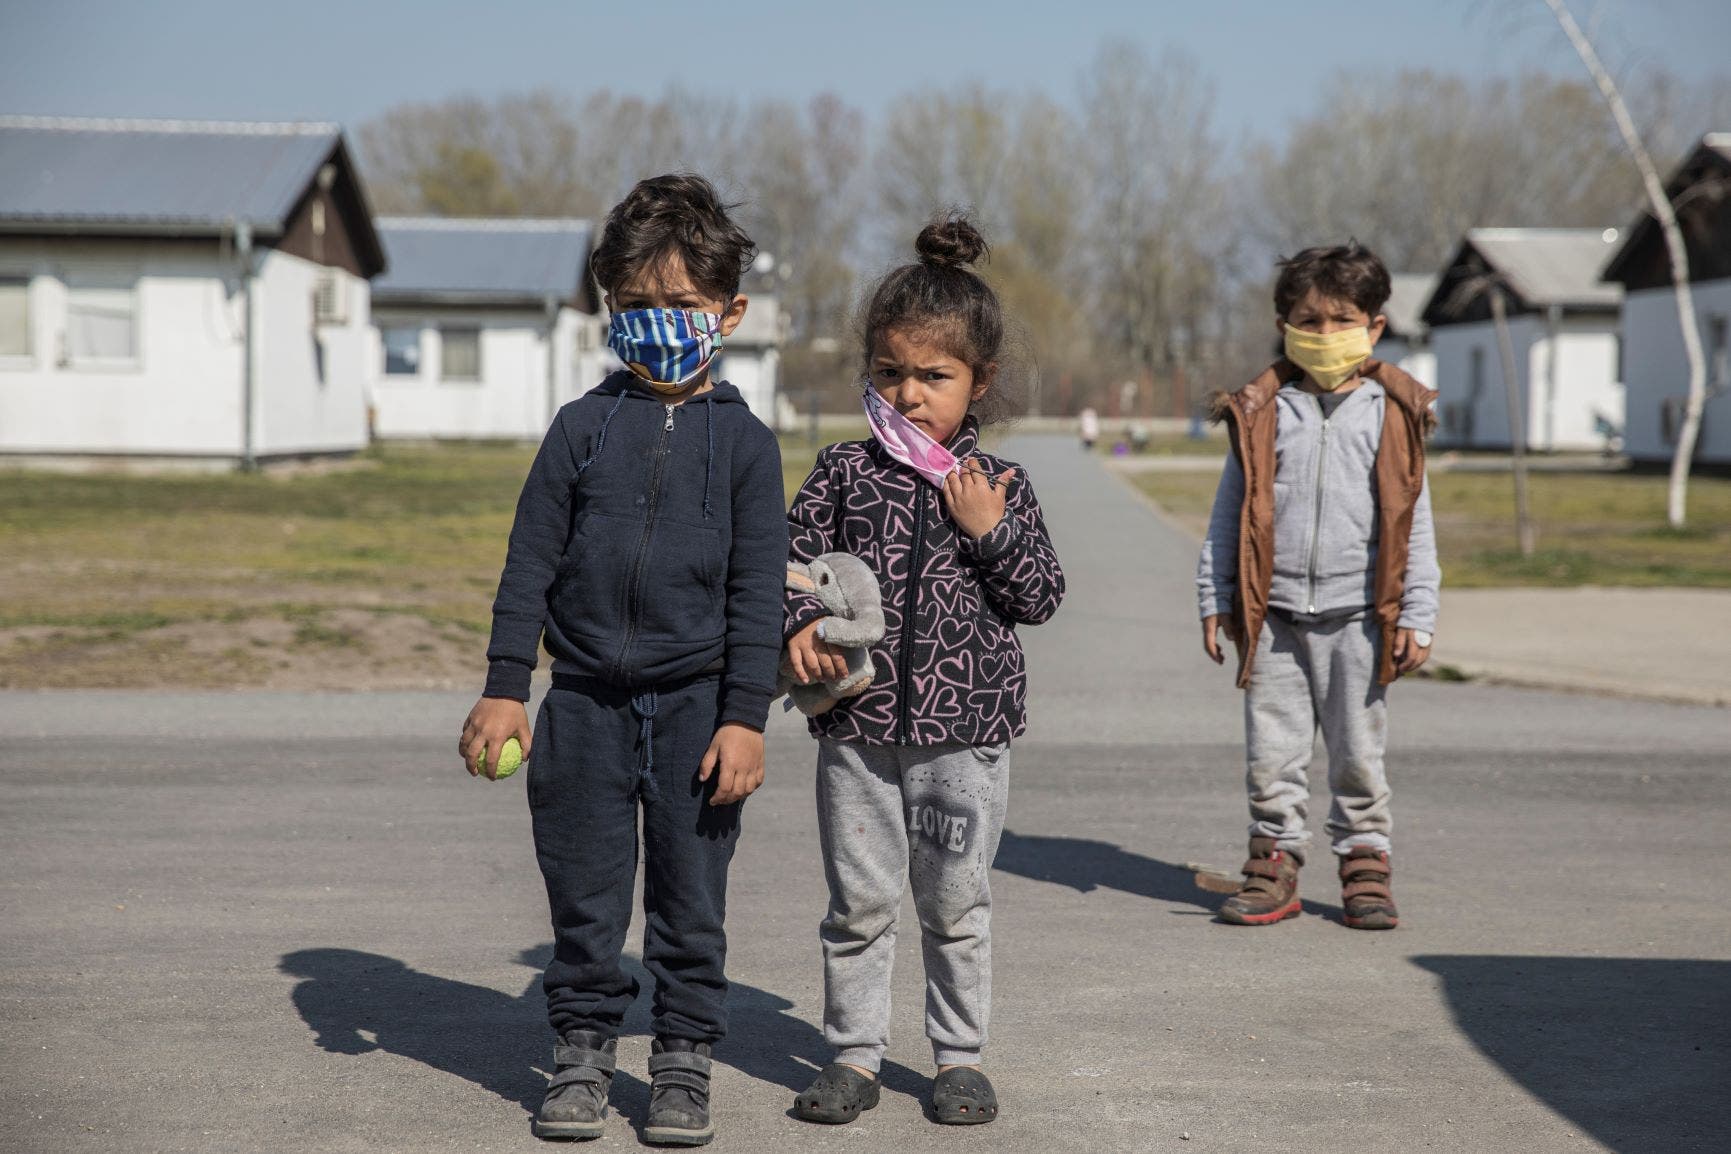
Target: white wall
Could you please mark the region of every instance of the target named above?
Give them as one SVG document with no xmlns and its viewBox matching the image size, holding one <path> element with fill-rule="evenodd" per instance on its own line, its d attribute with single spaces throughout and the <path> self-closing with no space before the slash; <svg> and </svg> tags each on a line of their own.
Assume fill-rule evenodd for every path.
<svg viewBox="0 0 1731 1154">
<path fill-rule="evenodd" d="M 1606 436 L 1599 426 L 1601 421 L 1621 431 L 1625 416 L 1624 388 L 1618 378 L 1618 337 L 1616 324 L 1608 319 L 1564 317 L 1559 323 L 1553 336 L 1548 325 L 1529 351 L 1526 369 L 1528 408 L 1526 417 L 1529 447 L 1538 451 L 1591 451 L 1605 448 Z"/>
<path fill-rule="evenodd" d="M 1532 450 L 1591 451 L 1601 449 L 1606 441 L 1595 429 L 1594 415 L 1602 415 L 1619 426 L 1623 419 L 1623 389 L 1616 379 L 1616 319 L 1607 317 L 1564 318 L 1553 341 L 1544 315 L 1524 314 L 1509 318 L 1508 327 L 1524 403 L 1525 444 Z M 1430 342 L 1435 359 L 1435 385 L 1439 391 L 1439 446 L 1507 449 L 1511 443 L 1499 347 L 1492 321 L 1434 327 Z M 1471 413 L 1471 436 L 1469 440 L 1450 428 L 1454 406 L 1467 406 Z M 1471 397 L 1473 349 L 1483 350 L 1482 388 L 1475 402 Z M 1556 384 L 1552 385 L 1551 360 L 1556 355 Z"/>
<path fill-rule="evenodd" d="M 1436 388 L 1436 365 L 1435 356 L 1428 344 L 1416 344 L 1403 338 L 1386 336 L 1375 345 L 1374 356 L 1378 359 L 1394 365 L 1424 384 Z"/>
<path fill-rule="evenodd" d="M 0 361 L 0 452 L 43 455 L 240 456 L 242 449 L 242 358 L 244 328 L 237 262 L 211 242 L 94 241 L 60 237 L 0 238 L 0 274 L 30 274 L 32 351 L 28 359 Z M 359 319 L 318 332 L 327 345 L 325 383 L 317 384 L 313 370 L 312 282 L 318 268 L 297 258 L 262 251 L 255 288 L 256 360 L 259 371 L 255 428 L 259 454 L 348 450 L 364 444 L 362 337 L 366 310 L 366 282 L 343 274 Z M 68 280 L 90 275 L 136 280 L 135 355 L 128 362 L 96 366 L 65 363 Z"/>
<path fill-rule="evenodd" d="M 329 270 L 298 257 L 270 250 L 262 254 L 254 290 L 255 328 L 254 350 L 255 382 L 254 432 L 256 452 L 260 457 L 358 450 L 367 445 L 366 396 L 369 306 L 369 284 L 340 270 Z M 315 325 L 313 301 L 320 274 L 333 274 L 343 278 L 343 309 L 339 322 Z"/>
<path fill-rule="evenodd" d="M 779 347 L 784 338 L 786 322 L 775 295 L 759 294 L 750 297 L 745 318 L 725 343 L 721 353 L 718 376 L 737 387 L 748 406 L 759 419 L 776 428 L 777 416 L 775 400 L 779 385 Z"/>
<path fill-rule="evenodd" d="M 419 309 L 381 308 L 376 311 L 370 340 L 369 369 L 376 435 L 386 438 L 496 438 L 540 440 L 549 424 L 547 363 L 548 351 L 547 319 L 542 310 L 480 310 L 428 305 Z M 560 309 L 554 333 L 554 409 L 600 383 L 607 371 L 603 327 L 598 319 L 570 308 Z M 444 380 L 439 326 L 480 329 L 481 380 L 477 381 Z M 385 374 L 382 330 L 400 325 L 420 328 L 420 371 L 414 375 Z"/>
<path fill-rule="evenodd" d="M 1649 461 L 1670 461 L 1675 445 L 1665 437 L 1661 411 L 1668 398 L 1679 404 L 1687 392 L 1687 366 L 1673 293 L 1669 287 L 1634 292 L 1625 299 L 1624 312 L 1628 418 L 1625 449 L 1633 459 Z M 1697 450 L 1697 462 L 1731 465 L 1731 391 L 1712 395 L 1714 367 L 1710 359 L 1708 369 L 1710 391 Z M 1731 324 L 1731 279 L 1697 282 L 1691 286 L 1705 355 L 1713 356 L 1708 344 L 1711 317 L 1724 316 Z"/>
</svg>

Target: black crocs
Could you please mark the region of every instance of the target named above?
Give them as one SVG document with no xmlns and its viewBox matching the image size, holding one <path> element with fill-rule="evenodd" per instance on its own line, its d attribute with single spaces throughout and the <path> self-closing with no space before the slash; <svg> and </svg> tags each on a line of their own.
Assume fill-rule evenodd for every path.
<svg viewBox="0 0 1731 1154">
<path fill-rule="evenodd" d="M 716 1132 L 709 1110 L 711 1062 L 709 1045 L 680 1039 L 655 1039 L 648 1062 L 651 1078 L 650 1101 L 643 1137 L 648 1144 L 659 1145 L 696 1146 L 710 1143 Z"/>
<path fill-rule="evenodd" d="M 936 1122 L 950 1125 L 971 1125 L 989 1123 L 998 1116 L 998 1104 L 992 1084 L 977 1066 L 956 1066 L 938 1073 L 933 1081 L 932 1104 Z"/>
<path fill-rule="evenodd" d="M 854 1121 L 862 1111 L 872 1109 L 879 1104 L 881 1082 L 876 1076 L 869 1078 L 850 1066 L 840 1063 L 832 1063 L 823 1069 L 811 1085 L 795 1099 L 794 1112 L 802 1120 L 826 1124 L 844 1124 Z"/>
<path fill-rule="evenodd" d="M 609 1087 L 616 1067 L 616 1040 L 591 1031 L 574 1030 L 566 1033 L 554 1050 L 555 1072 L 549 1082 L 546 1095 L 532 1124 L 532 1131 L 536 1137 L 558 1139 L 592 1139 L 603 1136 Z"/>
</svg>

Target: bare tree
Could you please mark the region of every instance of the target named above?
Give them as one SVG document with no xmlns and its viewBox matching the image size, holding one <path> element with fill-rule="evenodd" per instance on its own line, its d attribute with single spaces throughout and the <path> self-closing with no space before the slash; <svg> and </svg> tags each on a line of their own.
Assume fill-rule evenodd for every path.
<svg viewBox="0 0 1731 1154">
<path fill-rule="evenodd" d="M 1668 250 L 1675 298 L 1689 372 L 1687 402 L 1670 473 L 1667 517 L 1673 529 L 1685 526 L 1687 485 L 1706 399 L 1706 370 L 1690 283 L 1686 248 L 1668 195 L 1615 82 L 1602 62 L 1593 44 L 1577 23 L 1564 0 L 1545 0 L 1606 102 L 1625 145 L 1638 170 L 1652 212 L 1660 228 Z"/>
</svg>

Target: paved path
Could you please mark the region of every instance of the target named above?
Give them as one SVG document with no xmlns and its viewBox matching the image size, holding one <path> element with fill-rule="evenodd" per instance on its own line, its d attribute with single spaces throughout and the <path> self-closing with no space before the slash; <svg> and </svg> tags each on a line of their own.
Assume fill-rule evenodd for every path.
<svg viewBox="0 0 1731 1154">
<path fill-rule="evenodd" d="M 1242 850 L 1240 705 L 1227 676 L 1199 655 L 1188 584 L 1193 549 L 1065 438 L 1013 443 L 1039 485 L 1071 578 L 1070 601 L 1052 626 L 1028 632 L 1037 721 L 1018 749 L 1010 818 L 996 874 L 996 1011 L 989 1059 L 1006 1106 L 1000 1123 L 960 1134 L 927 1124 L 917 1102 L 927 1076 L 915 935 L 902 940 L 885 1103 L 851 1128 L 813 1129 L 786 1116 L 791 1096 L 823 1059 L 816 926 L 823 907 L 806 737 L 783 720 L 771 729 L 771 780 L 750 807 L 730 902 L 735 1025 L 718 1083 L 723 1150 L 1447 1150 L 1720 1150 L 1731 1115 L 1731 938 L 1726 917 L 1729 727 L 1724 711 L 1467 685 L 1402 685 L 1392 707 L 1402 929 L 1371 936 L 1338 925 L 1334 880 L 1318 868 L 1303 879 L 1310 915 L 1264 931 L 1219 925 L 1183 862 L 1235 863 Z M 472 782 L 452 762 L 451 734 L 470 702 L 457 694 L 0 694 L 0 1147 L 22 1150 L 536 1150 L 526 1125 L 548 1058 L 535 975 L 549 941 L 520 784 Z M 626 1040 L 613 1129 L 589 1150 L 637 1149 L 629 1123 L 642 1118 L 645 1011 Z"/>
</svg>

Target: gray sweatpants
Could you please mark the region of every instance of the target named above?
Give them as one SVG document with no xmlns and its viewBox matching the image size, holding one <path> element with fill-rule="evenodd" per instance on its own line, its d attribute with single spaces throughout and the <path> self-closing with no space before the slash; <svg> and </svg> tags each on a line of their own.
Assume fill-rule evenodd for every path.
<svg viewBox="0 0 1731 1154">
<path fill-rule="evenodd" d="M 1247 780 L 1251 815 L 1250 836 L 1271 838 L 1302 863 L 1312 835 L 1306 825 L 1309 800 L 1308 769 L 1319 727 L 1328 753 L 1332 800 L 1327 827 L 1336 854 L 1362 845 L 1385 851 L 1390 848 L 1390 791 L 1383 762 L 1386 743 L 1386 688 L 1376 683 L 1380 626 L 1368 612 L 1326 619 L 1288 619 L 1271 612 L 1262 631 L 1246 696 Z"/>
<path fill-rule="evenodd" d="M 1010 745 L 911 747 L 876 746 L 820 740 L 817 771 L 819 831 L 831 905 L 821 927 L 825 983 L 824 1033 L 840 1062 L 878 1071 L 889 1035 L 891 976 L 904 881 L 910 881 L 920 925 L 926 984 L 926 1029 L 938 1065 L 977 1063 L 986 1038 L 991 993 L 989 871 L 998 846 L 1007 809 Z"/>
</svg>

